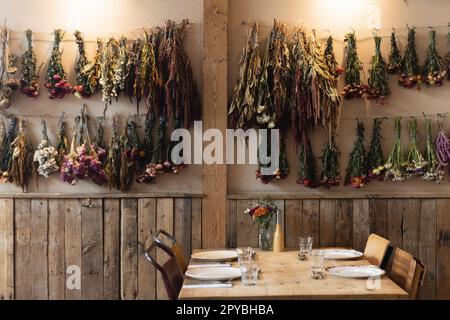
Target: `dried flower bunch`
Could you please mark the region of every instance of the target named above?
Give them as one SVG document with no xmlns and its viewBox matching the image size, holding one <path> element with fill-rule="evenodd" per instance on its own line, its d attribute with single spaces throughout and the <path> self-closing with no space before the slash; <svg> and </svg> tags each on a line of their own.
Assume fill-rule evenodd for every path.
<svg viewBox="0 0 450 320">
<path fill-rule="evenodd" d="M 37 66 L 37 60 L 33 45 L 32 30 L 28 29 L 25 33 L 27 40 L 27 49 L 21 58 L 22 65 L 21 88 L 21 92 L 28 96 L 34 98 L 39 95 L 39 86 L 38 82 L 39 78 L 40 67 Z"/>
<path fill-rule="evenodd" d="M 9 31 L 5 28 L 0 28 L 0 111 L 4 110 L 10 107 L 11 103 L 11 99 L 14 92 L 18 89 L 20 85 L 18 80 L 15 76 L 17 69 L 15 66 L 16 57 L 9 54 L 9 48 L 8 44 L 9 36 Z"/>
<path fill-rule="evenodd" d="M 429 31 L 430 42 L 426 52 L 426 57 L 422 72 L 423 79 L 427 86 L 442 86 L 447 72 L 443 62 L 442 58 L 438 53 L 436 49 L 436 31 L 434 30 Z"/>
<path fill-rule="evenodd" d="M 362 64 L 358 56 L 356 42 L 356 37 L 355 32 L 352 32 L 345 35 L 345 41 L 347 44 L 347 58 L 345 70 L 345 85 L 342 95 L 347 99 L 361 98 L 368 87 L 362 83 L 360 73 L 362 68 Z"/>
<path fill-rule="evenodd" d="M 417 119 L 413 117 L 409 120 L 410 136 L 410 142 L 408 150 L 407 165 L 406 169 L 408 176 L 422 175 L 427 164 L 421 152 L 417 142 Z"/>
<path fill-rule="evenodd" d="M 100 82 L 101 72 L 101 56 L 103 48 L 103 42 L 101 39 L 97 39 L 97 46 L 96 51 L 94 56 L 80 71 L 80 75 L 87 80 L 86 87 L 85 89 L 83 85 L 83 90 L 84 90 L 93 94 L 98 92 L 101 88 Z"/>
<path fill-rule="evenodd" d="M 50 59 L 47 71 L 46 81 L 45 85 L 49 92 L 51 99 L 58 98 L 63 98 L 67 94 L 72 93 L 72 87 L 67 83 L 66 78 L 66 74 L 64 68 L 62 64 L 62 56 L 60 48 L 60 44 L 64 37 L 65 31 L 57 28 L 54 32 L 54 41 Z"/>
<path fill-rule="evenodd" d="M 244 213 L 248 215 L 256 222 L 261 226 L 265 226 L 268 227 L 273 216 L 278 211 L 278 207 L 271 201 L 265 200 L 259 200 L 257 204 L 254 206 L 245 210 Z"/>
<path fill-rule="evenodd" d="M 444 128 L 444 119 L 445 115 L 441 114 L 439 115 L 438 116 L 438 134 L 437 136 L 435 145 L 436 153 L 437 160 L 439 161 L 440 169 L 443 169 L 443 167 L 448 167 L 448 166 L 450 159 L 450 140 L 449 140 Z"/>
<path fill-rule="evenodd" d="M 401 117 L 396 117 L 394 121 L 395 125 L 395 141 L 391 151 L 385 164 L 385 180 L 400 181 L 404 181 L 406 174 L 407 161 L 406 161 L 403 149 L 401 142 Z"/>
<path fill-rule="evenodd" d="M 44 118 L 41 119 L 42 139 L 34 153 L 33 160 L 35 169 L 38 174 L 43 176 L 47 178 L 59 171 L 58 158 L 58 153 L 57 149 L 53 146 L 49 140 L 47 132 L 47 127 L 46 122 Z"/>
<path fill-rule="evenodd" d="M 390 51 L 387 68 L 387 72 L 390 74 L 396 74 L 400 72 L 402 67 L 402 59 L 397 43 L 396 34 L 394 30 L 391 34 L 390 41 L 391 46 Z"/>
<path fill-rule="evenodd" d="M 415 87 L 420 88 L 420 84 L 422 80 L 422 76 L 420 74 L 420 68 L 417 54 L 416 50 L 415 39 L 415 28 L 408 28 L 408 36 L 407 45 L 405 49 L 404 56 L 402 60 L 401 75 L 398 81 L 400 85 L 406 88 L 413 88 Z"/>
<path fill-rule="evenodd" d="M 19 130 L 17 135 L 13 142 L 11 143 L 10 148 L 12 149 L 11 168 L 11 176 L 13 181 L 15 182 L 16 186 L 21 187 L 24 192 L 26 192 L 29 180 L 31 176 L 32 158 L 32 147 L 27 134 L 25 127 L 25 121 L 20 119 L 19 124 Z"/>
<path fill-rule="evenodd" d="M 374 39 L 375 45 L 375 55 L 371 59 L 371 68 L 369 71 L 368 87 L 366 91 L 368 99 L 374 99 L 379 102 L 383 103 L 387 95 L 391 94 L 390 93 L 388 82 L 387 65 L 381 53 L 381 37 L 375 35 Z"/>
<path fill-rule="evenodd" d="M 68 150 L 68 141 L 65 132 L 65 122 L 64 118 L 65 114 L 63 111 L 58 122 L 58 133 L 56 149 L 58 155 L 57 158 L 57 164 L 61 164 Z"/>
<path fill-rule="evenodd" d="M 352 152 L 351 152 L 347 169 L 345 181 L 346 184 L 350 184 L 354 188 L 359 188 L 363 187 L 366 180 L 367 168 L 367 159 L 364 144 L 364 130 L 365 130 L 363 122 L 357 121 L 356 136 Z"/>
<path fill-rule="evenodd" d="M 430 117 L 424 114 L 426 133 L 426 145 L 425 158 L 427 166 L 426 165 L 426 170 L 423 175 L 423 178 L 427 180 L 433 181 L 438 183 L 441 182 L 444 175 L 444 171 L 442 169 L 439 161 L 437 155 L 435 146 L 433 142 L 431 123 Z"/>
<path fill-rule="evenodd" d="M 105 104 L 105 108 L 112 103 L 112 99 L 117 97 L 114 91 L 114 71 L 117 63 L 118 57 L 118 50 L 119 44 L 117 40 L 113 38 L 110 38 L 105 45 L 101 53 L 100 65 L 101 69 L 101 75 L 99 79 L 99 83 L 102 89 L 102 100 Z"/>
<path fill-rule="evenodd" d="M 73 91 L 76 96 L 81 97 L 86 97 L 84 98 L 90 97 L 93 93 L 90 83 L 88 75 L 84 71 L 89 62 L 87 57 L 84 38 L 81 32 L 77 30 L 74 34 L 79 51 L 79 56 L 75 68 L 77 80 L 77 85 L 73 87 Z"/>
<path fill-rule="evenodd" d="M 129 50 L 128 46 L 128 42 L 127 38 L 122 36 L 119 40 L 119 44 L 117 57 L 117 61 L 113 71 L 114 75 L 113 80 L 113 94 L 118 98 L 121 92 L 124 92 L 126 85 L 126 78 L 128 73 L 127 69 L 128 59 L 128 50 Z"/>
<path fill-rule="evenodd" d="M 106 162 L 106 167 L 105 169 L 107 177 L 108 184 L 110 189 L 120 189 L 120 169 L 121 153 L 119 131 L 119 118 L 117 114 L 114 114 L 112 121 L 112 131 L 109 145 L 108 150 L 108 154 Z"/>
<path fill-rule="evenodd" d="M 1 169 L 0 167 L 1 178 L 0 176 L 2 182 L 13 182 L 13 177 L 11 173 L 12 169 L 12 162 L 13 154 L 14 148 L 13 150 L 12 144 L 16 139 L 18 132 L 18 119 L 15 117 L 11 117 L 9 125 L 6 131 L 4 122 L 2 122 L 2 140 L 0 158 L 0 163 Z"/>
<path fill-rule="evenodd" d="M 446 57 L 447 75 L 447 80 L 449 80 L 450 82 L 450 33 L 449 31 L 446 35 L 447 43 L 447 52 Z"/>
<path fill-rule="evenodd" d="M 370 147 L 367 158 L 367 169 L 368 167 L 367 181 L 373 180 L 377 178 L 382 180 L 384 173 L 385 168 L 384 167 L 385 162 L 381 145 L 381 126 L 383 119 L 377 118 L 373 120 L 372 136 L 371 139 Z"/>
</svg>

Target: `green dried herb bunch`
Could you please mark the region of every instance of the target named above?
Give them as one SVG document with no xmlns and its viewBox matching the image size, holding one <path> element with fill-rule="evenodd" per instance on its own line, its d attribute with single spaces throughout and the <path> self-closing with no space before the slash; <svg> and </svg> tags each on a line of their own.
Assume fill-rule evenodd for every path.
<svg viewBox="0 0 450 320">
<path fill-rule="evenodd" d="M 404 180 L 406 172 L 407 163 L 401 142 L 401 117 L 396 117 L 394 121 L 395 125 L 395 141 L 391 151 L 386 162 L 385 167 L 385 180 L 400 181 Z"/>
<path fill-rule="evenodd" d="M 27 40 L 27 49 L 21 58 L 22 65 L 21 88 L 21 92 L 30 97 L 37 97 L 39 94 L 39 86 L 38 82 L 39 78 L 40 67 L 37 66 L 37 60 L 33 45 L 33 35 L 32 30 L 28 29 L 25 32 Z"/>
<path fill-rule="evenodd" d="M 259 53 L 259 26 L 257 22 L 247 23 L 247 39 L 241 55 L 239 77 L 235 85 L 228 113 L 233 128 L 249 128 L 255 126 L 258 107 L 258 83 L 261 71 L 261 59 Z"/>
<path fill-rule="evenodd" d="M 426 170 L 423 176 L 424 179 L 436 182 L 438 183 L 442 181 L 444 175 L 444 171 L 442 170 L 436 154 L 436 149 L 433 140 L 431 121 L 430 117 L 424 114 L 426 133 L 426 149 L 425 154 L 426 166 Z"/>
<path fill-rule="evenodd" d="M 445 76 L 447 72 L 443 62 L 442 58 L 438 53 L 436 49 L 436 31 L 432 29 L 429 33 L 430 42 L 426 52 L 426 57 L 422 73 L 423 79 L 427 86 L 442 86 Z"/>
<path fill-rule="evenodd" d="M 424 169 L 427 164 L 421 152 L 417 142 L 417 119 L 412 116 L 409 122 L 410 136 L 410 141 L 408 151 L 407 161 L 407 165 L 406 169 L 408 176 L 412 176 L 421 175 L 424 173 Z"/>
<path fill-rule="evenodd" d="M 80 31 L 76 30 L 74 34 L 79 51 L 78 59 L 75 66 L 77 85 L 73 87 L 73 91 L 76 96 L 81 97 L 86 97 L 84 98 L 90 97 L 93 93 L 90 86 L 89 78 L 87 74 L 83 72 L 89 63 L 86 52 L 85 43 L 84 37 Z"/>
<path fill-rule="evenodd" d="M 119 44 L 117 40 L 111 37 L 104 46 L 101 55 L 100 66 L 101 70 L 101 74 L 99 82 L 102 88 L 102 100 L 105 104 L 105 112 L 108 105 L 112 104 L 112 99 L 116 97 L 116 93 L 114 91 L 114 87 L 113 83 L 114 79 L 114 71 L 117 64 L 118 58 L 118 50 Z"/>
<path fill-rule="evenodd" d="M 135 93 L 136 81 L 139 81 L 139 73 L 140 59 L 142 43 L 142 39 L 137 39 L 133 41 L 132 40 L 130 48 L 128 52 L 128 57 L 126 69 L 125 91 L 125 95 L 129 97 L 130 102 L 132 102 L 134 96 L 135 98 Z M 138 99 L 137 104 L 140 100 Z"/>
<path fill-rule="evenodd" d="M 117 61 L 113 71 L 114 75 L 113 80 L 113 95 L 115 95 L 117 100 L 121 93 L 125 91 L 127 74 L 128 74 L 127 66 L 129 55 L 129 51 L 128 53 L 129 48 L 128 41 L 126 37 L 122 36 L 119 40 L 118 54 Z"/>
<path fill-rule="evenodd" d="M 368 176 L 367 174 L 368 181 L 376 178 L 381 179 L 384 175 L 384 165 L 385 161 L 382 150 L 381 145 L 381 138 L 382 140 L 381 131 L 381 124 L 384 119 L 380 118 L 373 119 L 372 137 L 371 138 L 370 148 L 368 153 L 367 160 Z"/>
<path fill-rule="evenodd" d="M 363 187 L 366 180 L 367 168 L 367 160 L 366 153 L 364 145 L 364 130 L 365 130 L 363 122 L 358 121 L 357 119 L 356 137 L 353 148 L 349 158 L 349 162 L 347 167 L 346 174 L 345 183 L 350 185 L 354 188 L 359 188 Z"/>
<path fill-rule="evenodd" d="M 321 184 L 327 188 L 334 186 L 339 186 L 341 181 L 339 165 L 339 159 L 340 153 L 337 146 L 336 141 L 336 134 L 333 129 L 333 131 L 329 133 L 329 136 L 322 154 L 322 163 Z"/>
<path fill-rule="evenodd" d="M 96 51 L 93 58 L 85 66 L 81 71 L 81 74 L 86 77 L 87 81 L 86 85 L 89 86 L 87 90 L 93 94 L 97 93 L 101 88 L 100 82 L 101 72 L 101 60 L 104 43 L 101 39 L 97 39 L 97 44 Z"/>
<path fill-rule="evenodd" d="M 60 48 L 60 44 L 64 37 L 65 31 L 57 28 L 54 32 L 54 41 L 50 59 L 48 66 L 46 79 L 46 83 L 45 85 L 49 92 L 51 99 L 58 98 L 63 98 L 67 94 L 71 93 L 72 91 L 71 85 L 67 83 L 66 78 L 66 74 L 64 68 L 62 64 L 62 54 Z"/>
<path fill-rule="evenodd" d="M 68 140 L 65 131 L 65 127 L 66 123 L 64 119 L 66 113 L 62 112 L 58 122 L 58 134 L 56 148 L 58 154 L 57 159 L 57 164 L 60 165 L 63 161 L 64 157 L 66 154 L 68 150 Z"/>
<path fill-rule="evenodd" d="M 142 159 L 142 163 L 137 174 L 137 178 L 136 179 L 138 183 L 153 183 L 157 175 L 156 164 L 152 163 L 154 148 L 154 135 L 155 119 L 155 115 L 150 108 L 147 111 L 144 127 L 144 139 L 142 147 L 144 154 L 144 158 Z"/>
<path fill-rule="evenodd" d="M 388 61 L 387 72 L 390 74 L 396 74 L 400 72 L 401 71 L 402 63 L 402 59 L 397 43 L 396 34 L 394 30 L 391 34 L 390 41 L 391 45 L 389 57 Z"/>
<path fill-rule="evenodd" d="M 367 88 L 367 86 L 361 83 L 360 72 L 362 68 L 362 64 L 358 56 L 356 42 L 356 36 L 354 31 L 350 33 L 346 34 L 344 42 L 347 42 L 347 58 L 345 70 L 345 86 L 342 94 L 346 99 L 361 98 Z"/>
<path fill-rule="evenodd" d="M 146 33 L 145 36 L 140 57 L 141 57 L 141 64 L 139 67 L 139 77 L 136 83 L 136 96 L 138 97 L 137 112 L 139 115 L 139 102 L 141 97 L 147 97 L 151 94 L 155 94 L 155 81 L 158 81 L 158 72 L 156 62 L 156 54 L 155 49 L 153 45 L 152 36 Z"/>
<path fill-rule="evenodd" d="M 106 162 L 106 169 L 105 169 L 107 177 L 109 188 L 119 190 L 121 189 L 121 141 L 119 135 L 119 130 L 120 120 L 118 115 L 114 114 L 112 121 L 112 131 L 109 145 L 108 150 L 108 154 Z"/>
<path fill-rule="evenodd" d="M 11 173 L 13 152 L 12 144 L 15 140 L 17 136 L 18 132 L 18 120 L 15 116 L 10 119 L 9 125 L 1 145 L 2 151 L 0 160 L 0 164 L 1 182 L 13 182 L 13 177 Z"/>
<path fill-rule="evenodd" d="M 375 55 L 371 59 L 371 68 L 369 71 L 368 88 L 366 91 L 368 99 L 374 99 L 378 102 L 383 103 L 387 95 L 389 95 L 390 91 L 388 83 L 387 65 L 381 53 L 381 37 L 377 36 L 374 36 L 375 50 Z"/>
<path fill-rule="evenodd" d="M 413 88 L 415 87 L 420 88 L 420 84 L 422 80 L 422 76 L 420 74 L 420 68 L 417 54 L 416 50 L 415 39 L 415 28 L 408 28 L 408 36 L 407 45 L 405 49 L 404 56 L 402 60 L 401 75 L 398 81 L 400 85 L 406 88 Z"/>
<path fill-rule="evenodd" d="M 344 70 L 342 67 L 339 67 L 335 55 L 333 43 L 333 37 L 330 35 L 327 39 L 326 45 L 324 50 L 324 54 L 325 64 L 327 66 L 328 72 L 334 76 L 337 79 Z"/>
<path fill-rule="evenodd" d="M 307 132 L 305 132 L 301 140 L 301 144 L 299 145 L 298 160 L 299 164 L 297 184 L 305 186 L 305 187 L 314 188 L 318 187 L 317 176 L 317 169 L 316 160 L 314 156 L 310 141 L 309 136 Z"/>
<path fill-rule="evenodd" d="M 5 27 L 0 28 L 0 111 L 3 111 L 11 106 L 11 99 L 13 94 L 20 86 L 20 82 L 15 75 L 18 69 L 15 67 L 16 57 L 13 55 L 9 54 L 9 44 L 8 46 L 9 32 Z"/>
<path fill-rule="evenodd" d="M 22 188 L 23 192 L 26 192 L 29 180 L 32 175 L 32 162 L 33 152 L 31 144 L 29 140 L 28 135 L 25 128 L 25 121 L 20 119 L 19 124 L 19 131 L 17 136 L 11 144 L 10 147 L 12 149 L 11 168 L 11 173 L 12 179 L 18 187 Z"/>
</svg>

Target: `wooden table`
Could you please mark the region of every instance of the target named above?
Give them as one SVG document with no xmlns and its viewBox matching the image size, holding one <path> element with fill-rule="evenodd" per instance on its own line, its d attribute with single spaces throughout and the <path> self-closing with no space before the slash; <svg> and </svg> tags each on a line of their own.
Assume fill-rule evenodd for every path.
<svg viewBox="0 0 450 320">
<path fill-rule="evenodd" d="M 257 258 L 261 271 L 257 285 L 252 287 L 244 287 L 239 279 L 233 280 L 233 288 L 182 288 L 178 299 L 408 299 L 407 293 L 386 276 L 381 277 L 379 289 L 369 290 L 365 279 L 344 279 L 327 274 L 324 280 L 315 280 L 309 277 L 309 261 L 298 261 L 296 251 L 290 251 L 277 253 L 258 251 Z M 355 261 L 325 261 L 325 267 L 333 265 L 345 265 L 368 264 L 367 260 L 357 260 Z M 189 278 L 184 281 L 189 283 Z M 232 265 L 238 265 L 235 261 Z"/>
</svg>

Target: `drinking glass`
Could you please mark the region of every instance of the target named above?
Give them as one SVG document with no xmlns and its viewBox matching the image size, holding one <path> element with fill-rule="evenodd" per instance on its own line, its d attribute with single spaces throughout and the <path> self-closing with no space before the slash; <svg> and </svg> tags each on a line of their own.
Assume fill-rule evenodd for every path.
<svg viewBox="0 0 450 320">
<path fill-rule="evenodd" d="M 311 277 L 314 279 L 323 279 L 325 274 L 324 267 L 324 250 L 313 250 L 311 254 L 311 266 L 310 264 L 311 270 Z"/>
<path fill-rule="evenodd" d="M 257 284 L 259 269 L 259 267 L 256 263 L 252 262 L 248 262 L 246 263 L 242 263 L 240 266 L 241 272 L 241 276 L 242 284 L 245 286 L 254 286 Z"/>
<path fill-rule="evenodd" d="M 253 248 L 249 247 L 245 248 L 238 248 L 237 251 L 238 261 L 240 265 L 244 263 L 251 262 L 252 260 Z"/>
<path fill-rule="evenodd" d="M 312 248 L 313 242 L 313 238 L 308 236 L 309 237 L 299 237 L 299 255 L 298 255 L 300 260 L 304 261 L 308 260 L 311 255 Z"/>
</svg>

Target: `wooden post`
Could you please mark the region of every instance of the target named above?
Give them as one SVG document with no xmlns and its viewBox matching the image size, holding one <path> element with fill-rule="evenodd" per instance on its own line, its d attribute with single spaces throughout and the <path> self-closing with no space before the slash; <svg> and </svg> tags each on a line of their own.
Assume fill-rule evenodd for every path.
<svg viewBox="0 0 450 320">
<path fill-rule="evenodd" d="M 228 14 L 228 0 L 204 0 L 203 58 L 203 130 L 214 128 L 221 130 L 225 138 L 227 123 L 227 42 Z M 227 169 L 226 164 L 220 165 L 204 165 L 203 174 L 203 189 L 204 197 L 202 205 L 202 248 L 224 248 L 226 244 L 227 203 L 226 199 L 227 187 Z"/>
</svg>

